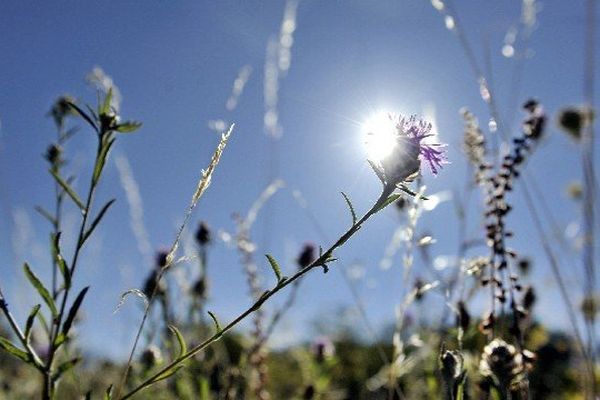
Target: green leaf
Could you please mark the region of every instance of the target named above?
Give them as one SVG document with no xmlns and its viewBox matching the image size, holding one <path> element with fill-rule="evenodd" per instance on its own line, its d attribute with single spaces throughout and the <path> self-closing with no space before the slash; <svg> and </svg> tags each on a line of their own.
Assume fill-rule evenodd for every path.
<svg viewBox="0 0 600 400">
<path fill-rule="evenodd" d="M 117 126 L 115 130 L 120 133 L 130 133 L 134 132 L 139 129 L 142 125 L 142 123 L 137 121 L 127 121 L 123 123 L 118 125 Z"/>
<path fill-rule="evenodd" d="M 343 192 L 341 192 L 341 193 L 345 200 L 348 206 L 352 216 L 352 224 L 353 226 L 356 225 L 357 220 L 357 216 L 355 212 L 354 208 L 348 196 Z"/>
<path fill-rule="evenodd" d="M 57 370 L 53 379 L 54 381 L 58 381 L 63 374 L 71 369 L 78 363 L 81 361 L 81 357 L 76 357 L 63 363 L 58 366 Z"/>
<path fill-rule="evenodd" d="M 82 211 L 84 211 L 85 207 L 82 201 L 81 201 L 76 193 L 67 182 L 66 182 L 55 172 L 51 170 L 49 170 L 51 174 L 57 182 L 69 196 Z"/>
<path fill-rule="evenodd" d="M 214 323 L 217 333 L 220 333 L 222 330 L 220 325 L 217 319 L 215 314 L 213 312 L 209 311 L 208 312 L 208 313 L 212 319 Z"/>
<path fill-rule="evenodd" d="M 86 241 L 93 232 L 96 227 L 104 216 L 105 214 L 112 205 L 116 200 L 117 199 L 112 199 L 103 206 L 101 210 L 93 221 L 90 226 L 84 234 L 81 241 L 81 246 Z"/>
<path fill-rule="evenodd" d="M 24 270 L 27 277 L 30 282 L 38 292 L 44 301 L 49 307 L 53 317 L 56 317 L 58 314 L 53 298 L 36 275 L 32 271 L 27 263 L 24 263 Z"/>
<path fill-rule="evenodd" d="M 67 103 L 93 128 L 97 132 L 98 132 L 98 128 L 95 123 L 90 116 L 75 104 L 71 102 Z"/>
<path fill-rule="evenodd" d="M 39 206 L 35 206 L 35 210 L 42 216 L 46 219 L 54 226 L 58 225 L 57 224 L 57 221 L 55 217 L 51 215 L 52 214 L 43 208 L 44 207 Z"/>
<path fill-rule="evenodd" d="M 208 379 L 206 377 L 200 376 L 199 379 L 199 400 L 209 400 L 211 399 L 210 392 L 210 383 Z"/>
<path fill-rule="evenodd" d="M 67 264 L 61 254 L 60 247 L 60 243 L 61 231 L 56 234 L 51 234 L 52 248 L 52 254 L 62 276 L 65 284 L 65 288 L 70 288 L 71 282 L 71 278 L 69 269 Z"/>
<path fill-rule="evenodd" d="M 111 100 L 112 102 L 113 93 L 112 86 L 108 91 L 105 97 L 104 101 L 99 110 L 99 115 L 104 115 L 108 114 L 111 110 L 110 111 Z"/>
<path fill-rule="evenodd" d="M 50 334 L 50 329 L 48 324 L 43 314 L 38 312 L 36 315 L 43 329 L 46 334 Z"/>
<path fill-rule="evenodd" d="M 180 357 L 184 355 L 187 351 L 187 346 L 183 337 L 179 330 L 173 325 L 169 325 L 168 327 L 176 336 L 179 346 L 179 352 L 178 357 Z"/>
<path fill-rule="evenodd" d="M 104 396 L 104 400 L 112 400 L 113 398 L 113 385 L 111 384 L 107 389 Z"/>
<path fill-rule="evenodd" d="M 68 315 L 63 324 L 62 330 L 62 334 L 67 338 L 70 329 L 86 294 L 89 289 L 89 285 L 88 287 L 83 288 L 78 295 L 72 305 L 69 311 Z"/>
<path fill-rule="evenodd" d="M 67 336 L 62 333 L 59 333 L 56 338 L 54 342 L 54 345 L 57 350 L 61 345 L 67 341 Z"/>
<path fill-rule="evenodd" d="M 396 194 L 398 193 L 390 195 L 381 205 L 380 205 L 376 208 L 374 212 L 376 213 L 379 212 L 397 200 L 401 197 L 401 194 Z"/>
<path fill-rule="evenodd" d="M 24 335 L 26 342 L 29 342 L 29 340 L 31 332 L 35 318 L 39 311 L 42 305 L 38 304 L 33 307 L 31 312 L 30 313 L 26 322 L 25 330 Z"/>
<path fill-rule="evenodd" d="M 0 348 L 25 362 L 30 363 L 32 362 L 28 353 L 20 349 L 7 339 L 0 336 Z"/>
<path fill-rule="evenodd" d="M 417 193 L 409 189 L 406 185 L 402 184 L 398 184 L 400 185 L 397 185 L 398 189 L 399 189 L 413 197 L 417 197 Z M 420 197 L 421 200 L 428 200 L 430 199 L 422 195 Z"/>
<path fill-rule="evenodd" d="M 168 378 L 172 376 L 185 366 L 182 365 L 177 365 L 159 375 L 151 381 L 151 383 L 155 383 Z"/>
<path fill-rule="evenodd" d="M 92 179 L 95 185 L 99 179 L 104 168 L 108 153 L 113 144 L 114 144 L 115 138 L 110 138 L 107 142 L 102 144 L 100 151 L 97 157 Z"/>
<path fill-rule="evenodd" d="M 266 254 L 266 258 L 267 258 L 277 278 L 278 282 L 281 282 L 282 278 L 281 269 L 278 263 L 275 259 L 275 258 L 268 254 Z"/>
</svg>

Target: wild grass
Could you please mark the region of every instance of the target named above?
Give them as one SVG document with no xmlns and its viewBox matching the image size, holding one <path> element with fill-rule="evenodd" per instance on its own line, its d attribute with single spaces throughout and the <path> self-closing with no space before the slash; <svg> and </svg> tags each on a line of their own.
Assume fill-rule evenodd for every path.
<svg viewBox="0 0 600 400">
<path fill-rule="evenodd" d="M 580 195 L 584 227 L 580 256 L 585 278 L 582 288 L 566 284 L 567 269 L 558 252 L 569 246 L 553 234 L 557 220 L 538 193 L 529 164 L 554 119 L 544 110 L 543 101 L 528 96 L 518 105 L 525 56 L 519 58 L 514 68 L 508 99 L 514 114 L 521 112 L 522 122 L 515 128 L 513 113 L 502 119 L 489 53 L 479 62 L 453 1 L 432 0 L 434 12 L 439 12 L 448 31 L 457 38 L 491 120 L 488 130 L 480 125 L 478 117 L 463 107 L 463 158 L 450 162 L 468 165 L 464 188 L 453 196 L 457 244 L 454 264 L 438 269 L 431 250 L 437 233 L 422 230 L 420 217 L 445 199 L 443 194 L 427 192 L 428 174 L 443 176 L 446 160 L 444 143 L 435 143 L 431 123 L 412 116 L 390 115 L 368 134 L 373 147 L 383 132 L 386 147 L 367 161 L 382 189 L 366 211 L 356 210 L 349 194 L 341 191 L 341 200 L 348 208 L 348 226 L 331 241 L 315 212 L 296 190 L 297 209 L 305 212 L 323 244 L 305 243 L 291 268 L 283 265 L 271 254 L 261 255 L 252 228 L 257 220 L 269 217 L 269 200 L 285 186 L 281 179 L 272 179 L 248 210 L 234 215 L 235 234 L 211 230 L 210 221 L 198 221 L 196 231 L 188 235 L 197 206 L 207 190 L 229 142 L 235 140 L 234 124 L 213 120 L 210 128 L 223 131 L 206 169 L 202 170 L 171 246 L 152 259 L 149 235 L 144 226 L 142 200 L 128 160 L 119 154 L 114 158 L 130 209 L 130 223 L 145 262 L 155 263 L 147 276 L 140 278 L 139 287 L 123 293 L 120 306 L 131 293 L 144 301 L 137 326 L 131 326 L 132 345 L 124 362 L 88 357 L 74 332 L 89 291 L 76 273 L 84 251 L 116 199 L 96 202 L 107 164 L 117 143 L 142 127 L 141 123 L 121 119 L 121 93 L 110 77 L 98 67 L 87 77 L 99 92 L 95 107 L 65 95 L 57 99 L 49 114 L 55 123 L 56 137 L 44 155 L 54 187 L 53 204 L 35 208 L 50 224 L 51 280 L 40 280 L 37 266 L 23 265 L 23 271 L 37 295 L 25 322 L 18 321 L 0 287 L 0 363 L 0 398 L 89 399 L 123 400 L 133 398 L 178 399 L 470 399 L 598 399 L 596 340 L 597 297 L 596 272 L 597 183 L 594 161 L 594 17 L 587 18 L 583 81 L 585 106 L 566 106 L 554 120 L 580 147 L 582 165 Z M 390 269 L 400 253 L 402 290 L 389 294 L 397 304 L 390 331 L 381 336 L 373 324 L 345 260 L 337 260 L 342 248 L 360 245 L 359 234 L 389 206 L 398 214 L 398 226 L 387 244 L 381 244 L 381 268 Z M 316 337 L 313 343 L 277 348 L 269 346 L 271 337 L 301 296 L 305 277 L 335 270 L 349 289 L 361 326 L 339 327 L 337 337 Z M 517 196 L 524 196 L 524 215 L 531 220 L 541 246 L 567 314 L 568 333 L 549 331 L 535 313 L 536 294 L 545 287 L 527 276 L 532 262 L 521 255 L 524 239 L 511 225 Z M 287 1 L 279 35 L 268 42 L 264 73 L 264 130 L 274 144 L 282 131 L 278 113 L 279 83 L 290 68 L 298 2 Z M 208 295 L 213 268 L 209 250 L 218 240 L 231 242 L 239 254 L 240 274 L 245 277 L 250 303 L 225 323 L 211 307 Z M 81 174 L 90 179 L 82 198 L 66 168 L 69 141 L 78 130 L 92 130 L 97 141 L 92 169 Z M 503 53 L 525 52 L 536 21 L 536 1 L 524 0 L 518 33 L 506 34 Z M 67 205 L 79 211 L 72 255 L 64 254 L 64 210 Z M 248 64 L 239 71 L 225 109 L 234 110 L 253 70 Z M 277 146 L 272 144 L 269 177 L 278 178 Z M 469 235 L 473 214 L 479 218 L 477 236 Z M 181 270 L 187 263 L 197 267 L 192 275 Z M 413 266 L 423 264 L 427 278 L 421 277 Z M 588 0 L 588 15 L 595 15 L 595 1 Z M 249 332 L 239 329 L 246 320 L 253 325 Z M 275 296 L 284 298 L 277 307 L 271 307 Z M 367 340 L 359 339 L 357 331 L 367 332 Z M 471 309 L 484 310 L 480 316 L 470 313 Z M 262 264 L 270 269 L 270 275 L 263 274 Z"/>
</svg>

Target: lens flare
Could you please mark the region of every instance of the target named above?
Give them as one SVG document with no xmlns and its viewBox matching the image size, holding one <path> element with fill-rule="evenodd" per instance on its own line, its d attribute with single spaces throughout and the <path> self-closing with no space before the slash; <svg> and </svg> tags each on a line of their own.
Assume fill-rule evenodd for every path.
<svg viewBox="0 0 600 400">
<path fill-rule="evenodd" d="M 387 112 L 378 112 L 369 118 L 362 126 L 362 130 L 364 135 L 364 143 L 368 158 L 375 162 L 380 161 L 390 155 L 397 143 L 396 123 Z"/>
</svg>

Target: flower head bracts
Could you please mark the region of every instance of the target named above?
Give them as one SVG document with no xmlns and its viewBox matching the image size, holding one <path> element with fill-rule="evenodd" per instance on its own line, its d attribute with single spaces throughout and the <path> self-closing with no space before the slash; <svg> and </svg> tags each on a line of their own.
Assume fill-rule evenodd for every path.
<svg viewBox="0 0 600 400">
<path fill-rule="evenodd" d="M 435 136 L 431 132 L 432 124 L 421 119 L 417 120 L 416 115 L 411 115 L 409 118 L 390 115 L 390 118 L 396 119 L 396 127 L 399 136 L 404 136 L 415 145 L 419 147 L 420 161 L 427 162 L 432 173 L 436 176 L 443 165 L 448 163 L 446 155 L 442 149 L 448 145 L 436 143 L 423 143 L 424 139 Z"/>
<path fill-rule="evenodd" d="M 369 131 L 368 135 L 373 137 L 373 142 L 378 144 L 385 150 L 380 158 L 370 161 L 377 174 L 385 185 L 395 186 L 401 183 L 412 180 L 420 171 L 423 163 L 427 163 L 432 173 L 436 176 L 443 164 L 447 163 L 444 149 L 445 145 L 436 143 L 424 143 L 425 139 L 434 136 L 431 132 L 432 124 L 418 118 L 414 115 L 407 117 L 397 116 L 393 114 L 387 114 L 385 123 L 379 123 L 374 131 Z"/>
</svg>

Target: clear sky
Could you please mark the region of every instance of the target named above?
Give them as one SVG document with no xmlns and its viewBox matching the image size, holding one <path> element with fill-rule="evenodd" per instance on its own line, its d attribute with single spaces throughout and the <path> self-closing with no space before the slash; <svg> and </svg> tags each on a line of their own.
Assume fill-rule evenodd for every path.
<svg viewBox="0 0 600 400">
<path fill-rule="evenodd" d="M 211 185 L 195 212 L 192 227 L 202 218 L 215 230 L 235 231 L 232 212 L 245 213 L 272 177 L 280 177 L 286 184 L 259 216 L 252 234 L 258 243 L 257 260 L 269 285 L 274 282 L 262 253 L 272 253 L 290 273 L 294 268 L 294 260 L 304 242 L 329 244 L 321 239 L 306 211 L 300 208 L 291 193 L 299 189 L 330 241 L 346 229 L 351 220 L 339 191 L 347 193 L 361 212 L 378 196 L 379 182 L 367 167 L 360 125 L 377 110 L 433 116 L 439 139 L 449 145 L 449 164 L 436 179 L 424 172 L 428 193 L 446 192 L 463 194 L 466 166 L 461 151 L 463 124 L 459 109 L 466 105 L 487 129 L 489 115 L 474 77 L 455 34 L 446 28 L 444 18 L 428 1 L 299 1 L 289 70 L 280 76 L 277 108 L 283 135 L 275 142 L 264 133 L 264 72 L 269 38 L 278 38 L 285 7 L 284 1 L 238 1 L 0 2 L 0 284 L 21 319 L 35 300 L 20 270 L 25 259 L 46 279 L 50 276 L 47 249 L 49 226 L 33 210 L 35 205 L 51 205 L 53 188 L 42 153 L 54 136 L 53 121 L 45 116 L 56 97 L 66 92 L 93 104 L 96 94 L 83 79 L 96 65 L 104 69 L 122 91 L 122 115 L 145 123 L 137 134 L 119 137 L 97 200 L 118 199 L 92 244 L 87 248 L 75 279 L 78 285 L 93 285 L 84 306 L 83 342 L 88 350 L 112 356 L 122 356 L 132 339 L 141 307 L 131 300 L 116 314 L 112 314 L 121 292 L 141 285 L 150 267 L 130 227 L 129 207 L 114 160 L 127 158 L 143 202 L 143 221 L 152 249 L 170 246 L 200 175 L 220 138 L 207 124 L 220 118 L 237 124 Z M 522 117 L 516 107 L 532 95 L 541 100 L 550 116 L 548 135 L 528 165 L 547 207 L 551 210 L 561 231 L 581 217 L 576 205 L 565 193 L 566 184 L 581 177 L 577 147 L 554 127 L 554 115 L 562 106 L 582 103 L 584 2 L 549 0 L 540 4 L 516 102 L 509 97 L 517 57 L 507 58 L 501 52 L 508 31 L 520 21 L 520 2 L 456 1 L 456 12 L 481 66 L 488 52 L 501 115 Z M 344 267 L 357 263 L 364 267 L 364 277 L 355 284 L 374 325 L 380 327 L 391 321 L 402 294 L 401 257 L 390 270 L 382 271 L 377 264 L 401 219 L 393 208 L 376 216 L 338 255 Z M 315 318 L 338 320 L 340 308 L 355 304 L 336 266 L 327 276 L 315 271 L 304 280 L 296 305 L 280 325 L 279 342 L 311 335 Z M 537 314 L 552 326 L 562 327 L 565 315 L 530 218 L 518 192 L 512 196 L 517 212 L 508 220 L 517 235 L 512 247 L 535 260 L 533 277 L 540 299 Z M 218 240 L 208 253 L 211 288 L 210 308 L 225 322 L 249 304 L 245 280 L 235 249 Z M 438 240 L 430 249 L 434 257 L 456 254 L 458 225 L 452 202 L 444 202 L 419 220 L 417 233 L 430 232 Z M 90 170 L 95 143 L 91 132 L 83 128 L 68 146 L 69 170 Z M 235 110 L 225 109 L 235 78 L 245 64 L 253 68 Z M 563 263 L 569 284 L 580 285 L 582 268 L 577 253 L 567 253 Z M 469 237 L 481 237 L 478 196 L 471 200 Z M 77 216 L 71 207 L 66 216 L 66 236 L 73 234 Z M 420 258 L 416 258 L 415 275 L 431 279 Z M 74 185 L 82 192 L 88 181 L 81 179 Z M 360 332 L 364 323 L 358 319 L 352 321 Z M 441 313 L 440 297 L 431 304 Z"/>
</svg>

